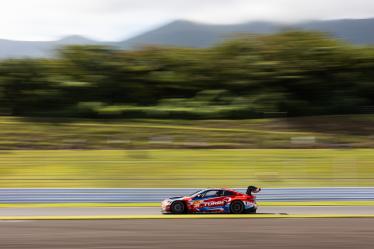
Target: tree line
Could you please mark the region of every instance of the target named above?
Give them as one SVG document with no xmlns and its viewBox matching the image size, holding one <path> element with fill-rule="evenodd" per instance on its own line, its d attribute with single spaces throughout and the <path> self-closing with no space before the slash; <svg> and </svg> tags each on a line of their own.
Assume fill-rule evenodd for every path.
<svg viewBox="0 0 374 249">
<path fill-rule="evenodd" d="M 8 59 L 0 62 L 0 114 L 18 116 L 112 118 L 184 118 L 199 119 L 222 118 L 255 118 L 276 115 L 296 116 L 361 113 L 369 107 L 374 105 L 374 46 L 356 46 L 332 39 L 327 34 L 298 31 L 289 31 L 273 35 L 258 36 L 244 35 L 209 48 L 200 49 L 168 47 L 145 47 L 129 51 L 118 50 L 114 48 L 101 46 L 69 46 L 59 49 L 56 57 L 48 59 Z"/>
</svg>

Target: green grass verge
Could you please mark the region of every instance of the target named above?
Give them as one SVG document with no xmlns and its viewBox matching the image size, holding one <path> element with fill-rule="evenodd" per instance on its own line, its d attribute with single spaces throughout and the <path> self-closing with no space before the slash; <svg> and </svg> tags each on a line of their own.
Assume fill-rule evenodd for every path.
<svg viewBox="0 0 374 249">
<path fill-rule="evenodd" d="M 324 186 L 328 187 L 341 186 L 374 186 L 374 149 L 278 149 L 197 150 L 167 149 L 163 150 L 27 150 L 7 151 L 0 154 L 0 187 L 8 188 L 29 187 L 51 188 L 55 187 L 70 188 L 91 188 L 148 187 L 152 188 L 163 187 L 169 188 L 178 187 L 194 187 L 198 188 L 217 187 L 245 187 L 252 184 L 264 187 L 317 187 Z"/>
</svg>

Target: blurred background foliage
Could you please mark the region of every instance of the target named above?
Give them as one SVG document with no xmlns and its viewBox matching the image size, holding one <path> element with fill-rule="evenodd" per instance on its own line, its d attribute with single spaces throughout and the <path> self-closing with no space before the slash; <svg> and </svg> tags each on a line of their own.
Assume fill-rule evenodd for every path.
<svg viewBox="0 0 374 249">
<path fill-rule="evenodd" d="M 237 119 L 258 118 L 272 116 L 300 116 L 334 114 L 354 114 L 366 112 L 374 103 L 374 47 L 355 46 L 332 39 L 321 33 L 290 31 L 274 35 L 260 36 L 241 36 L 211 48 L 197 49 L 162 47 L 147 47 L 136 50 L 123 51 L 108 47 L 96 46 L 68 46 L 60 49 L 57 57 L 53 59 L 12 59 L 0 61 L 0 114 L 9 116 L 46 117 L 124 118 L 211 119 Z"/>
<path fill-rule="evenodd" d="M 274 35 L 256 36 L 244 35 L 210 48 L 147 47 L 127 51 L 101 46 L 66 46 L 58 50 L 58 57 L 46 59 L 12 59 L 0 61 L 0 187 L 137 187 L 242 186 L 250 182 L 266 186 L 373 186 L 374 139 L 374 46 L 356 46 L 333 39 L 321 33 L 290 31 Z"/>
</svg>

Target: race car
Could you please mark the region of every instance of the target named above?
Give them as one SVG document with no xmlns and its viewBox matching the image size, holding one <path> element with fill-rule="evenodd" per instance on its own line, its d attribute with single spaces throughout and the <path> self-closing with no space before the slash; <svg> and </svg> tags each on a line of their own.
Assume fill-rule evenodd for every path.
<svg viewBox="0 0 374 249">
<path fill-rule="evenodd" d="M 234 190 L 222 188 L 200 190 L 190 195 L 182 197 L 171 197 L 161 202 L 162 213 L 167 214 L 175 214 L 198 213 L 229 213 L 233 214 L 252 213 L 256 213 L 257 209 L 256 198 L 252 193 L 258 193 L 261 189 L 254 186 L 249 186 L 245 194 Z"/>
</svg>

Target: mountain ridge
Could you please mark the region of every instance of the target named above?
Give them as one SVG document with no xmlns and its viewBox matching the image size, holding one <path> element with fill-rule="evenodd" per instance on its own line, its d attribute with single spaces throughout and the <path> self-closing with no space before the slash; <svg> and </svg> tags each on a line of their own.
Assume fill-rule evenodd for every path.
<svg viewBox="0 0 374 249">
<path fill-rule="evenodd" d="M 122 49 L 132 49 L 145 46 L 152 45 L 183 47 L 194 47 L 198 48 L 209 47 L 237 34 L 245 33 L 260 34 L 271 34 L 276 33 L 288 28 L 311 31 L 317 31 L 329 33 L 334 37 L 354 44 L 365 45 L 374 44 L 374 18 L 360 19 L 351 19 L 347 18 L 344 19 L 308 21 L 291 24 L 273 22 L 261 21 L 246 22 L 234 24 L 213 24 L 203 23 L 186 20 L 177 20 L 170 22 L 152 30 L 145 32 L 132 38 L 117 42 L 112 42 L 98 41 L 79 35 L 72 35 L 53 41 L 18 41 L 6 39 L 0 39 L 0 59 L 9 58 L 20 58 L 27 57 L 31 58 L 40 57 L 50 57 L 54 55 L 54 51 L 60 46 L 76 44 L 79 45 L 110 45 Z"/>
</svg>

